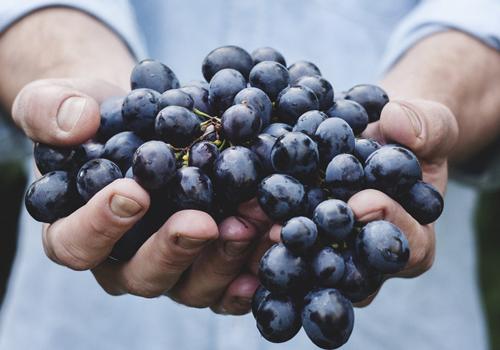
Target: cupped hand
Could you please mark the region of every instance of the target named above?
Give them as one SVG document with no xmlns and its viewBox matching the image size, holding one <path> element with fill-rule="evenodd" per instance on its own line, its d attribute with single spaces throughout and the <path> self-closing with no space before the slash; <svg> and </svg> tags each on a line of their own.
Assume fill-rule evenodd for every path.
<svg viewBox="0 0 500 350">
<path fill-rule="evenodd" d="M 237 314 L 248 312 L 252 295 L 258 284 L 257 279 L 249 274 L 241 273 L 256 237 L 267 231 L 271 223 L 255 201 L 243 204 L 236 216 L 227 218 L 218 225 L 207 213 L 194 210 L 186 210 L 175 213 L 144 244 L 129 262 L 114 262 L 107 259 L 115 243 L 147 212 L 150 202 L 149 194 L 131 179 L 119 179 L 104 188 L 86 204 L 67 217 L 43 227 L 43 246 L 48 257 L 57 263 L 76 270 L 92 270 L 96 279 L 105 291 L 113 295 L 128 293 L 145 297 L 154 297 L 166 295 L 183 304 L 196 307 L 211 307 L 215 312 Z M 32 140 L 59 146 L 67 146 L 83 143 L 94 135 L 100 125 L 99 104 L 108 97 L 124 95 L 125 91 L 103 81 L 80 79 L 52 79 L 37 81 L 29 84 L 18 94 L 12 109 L 13 119 Z"/>
</svg>

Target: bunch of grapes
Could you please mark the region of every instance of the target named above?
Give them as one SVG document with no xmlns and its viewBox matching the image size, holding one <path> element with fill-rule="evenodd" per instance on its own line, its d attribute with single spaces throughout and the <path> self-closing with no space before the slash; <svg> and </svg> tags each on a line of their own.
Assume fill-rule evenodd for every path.
<svg viewBox="0 0 500 350">
<path fill-rule="evenodd" d="M 346 203 L 353 194 L 368 188 L 380 190 L 395 199 L 421 224 L 431 223 L 440 216 L 444 202 L 436 188 L 422 181 L 420 162 L 411 151 L 397 144 L 380 145 L 376 140 L 357 138 L 369 124 L 378 120 L 389 96 L 379 87 L 366 84 L 356 86 L 334 98 L 333 86 L 322 75 L 317 66 L 307 61 L 299 61 L 287 67 L 284 56 L 272 48 L 259 48 L 251 54 L 237 46 L 224 46 L 211 51 L 202 62 L 202 72 L 206 81 L 193 81 L 181 87 L 173 71 L 159 61 L 148 59 L 137 64 L 131 74 L 131 91 L 126 96 L 110 98 L 101 104 L 101 124 L 94 138 L 81 145 L 62 148 L 36 142 L 34 152 L 36 164 L 42 176 L 29 187 L 25 199 L 27 210 L 36 220 L 51 223 L 70 214 L 88 201 L 100 190 L 115 180 L 124 177 L 132 178 L 151 194 L 151 206 L 145 216 L 117 242 L 109 257 L 121 261 L 129 260 L 145 241 L 176 211 L 190 209 L 204 210 L 219 221 L 234 214 L 238 204 L 256 197 L 263 210 L 274 221 L 282 223 L 281 242 L 270 248 L 261 259 L 259 270 L 260 285 L 253 298 L 252 309 L 260 334 L 271 342 L 283 342 L 293 338 L 302 326 L 315 345 L 324 348 L 336 348 L 347 342 L 353 327 L 354 317 L 352 304 L 366 299 L 380 287 L 385 275 L 397 273 L 405 267 L 410 255 L 407 239 L 398 227 L 384 220 L 373 221 L 363 226 L 355 221 L 352 210 Z"/>
</svg>

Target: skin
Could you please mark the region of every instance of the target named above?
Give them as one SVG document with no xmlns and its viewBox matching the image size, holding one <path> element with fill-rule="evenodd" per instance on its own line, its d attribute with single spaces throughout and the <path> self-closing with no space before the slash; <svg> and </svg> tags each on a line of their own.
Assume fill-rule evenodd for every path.
<svg viewBox="0 0 500 350">
<path fill-rule="evenodd" d="M 256 274 L 259 259 L 272 243 L 279 240 L 280 226 L 272 224 L 254 200 L 240 205 L 238 216 L 228 218 L 218 226 L 206 213 L 190 210 L 176 213 L 145 243 L 131 260 L 125 263 L 108 263 L 106 258 L 115 242 L 147 211 L 149 200 L 147 193 L 131 179 L 120 179 L 106 187 L 81 208 L 66 218 L 43 227 L 43 243 L 46 254 L 55 262 L 76 270 L 91 270 L 104 290 L 113 295 L 128 293 L 145 297 L 167 295 L 178 302 L 195 307 L 209 307 L 217 313 L 242 314 L 249 311 L 251 297 L 258 285 Z M 0 37 L 0 103 L 7 109 L 11 109 L 13 120 L 33 140 L 59 145 L 77 144 L 91 137 L 99 126 L 99 103 L 109 96 L 124 94 L 129 88 L 128 78 L 134 62 L 126 47 L 112 32 L 91 17 L 76 11 L 59 8 L 39 11 L 18 22 Z M 463 159 L 478 151 L 498 134 L 500 127 L 500 63 L 498 53 L 465 34 L 449 31 L 426 38 L 409 51 L 380 83 L 387 91 L 392 101 L 384 108 L 380 121 L 371 125 L 364 134 L 384 142 L 398 142 L 411 148 L 421 160 L 424 172 L 424 180 L 433 183 L 443 194 L 446 188 L 448 159 Z M 364 222 L 383 218 L 399 226 L 407 235 L 411 250 L 410 262 L 399 277 L 415 277 L 429 269 L 434 259 L 435 243 L 434 224 L 421 226 L 394 201 L 382 193 L 374 190 L 364 190 L 348 200 L 357 220 Z M 359 305 L 366 305 L 372 298 Z"/>
</svg>

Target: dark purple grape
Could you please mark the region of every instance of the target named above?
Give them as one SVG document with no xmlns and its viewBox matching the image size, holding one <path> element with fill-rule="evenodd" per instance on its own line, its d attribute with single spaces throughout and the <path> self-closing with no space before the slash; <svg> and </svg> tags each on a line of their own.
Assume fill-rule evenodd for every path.
<svg viewBox="0 0 500 350">
<path fill-rule="evenodd" d="M 302 132 L 308 135 L 309 137 L 313 138 L 315 137 L 315 133 L 318 127 L 322 122 L 328 118 L 326 114 L 320 111 L 316 110 L 311 110 L 313 111 L 308 111 L 303 114 L 298 118 L 293 130 L 294 131 Z"/>
<path fill-rule="evenodd" d="M 126 126 L 123 120 L 122 113 L 122 108 L 123 102 L 125 97 L 113 97 L 108 99 L 101 103 L 100 108 L 100 124 L 99 128 L 97 132 L 97 137 L 100 141 L 105 142 L 111 137 L 121 132 L 126 131 Z"/>
<path fill-rule="evenodd" d="M 259 285 L 254 294 L 252 300 L 251 308 L 253 316 L 256 317 L 258 308 L 266 296 L 270 294 L 270 293 L 266 288 L 261 285 Z"/>
<path fill-rule="evenodd" d="M 286 62 L 284 56 L 279 52 L 273 48 L 269 47 L 262 47 L 255 49 L 251 54 L 254 64 L 255 65 L 256 65 L 261 62 L 266 61 L 274 61 L 279 63 L 286 67 Z"/>
<path fill-rule="evenodd" d="M 407 192 L 398 197 L 398 202 L 404 207 L 406 211 L 416 219 L 420 224 L 425 225 L 429 224 L 437 220 L 443 211 L 444 203 L 442 196 L 436 188 L 430 184 L 418 180 Z"/>
<path fill-rule="evenodd" d="M 318 144 L 320 155 L 320 159 L 325 166 L 337 155 L 343 153 L 352 153 L 355 145 L 355 138 L 351 128 L 345 121 L 339 118 L 328 118 L 318 126 L 315 134 L 315 138 Z"/>
<path fill-rule="evenodd" d="M 192 98 L 194 103 L 193 107 L 198 110 L 205 113 L 209 114 L 213 113 L 209 103 L 208 96 L 208 87 L 204 88 L 197 86 L 186 86 L 179 89 L 179 90 L 188 94 Z"/>
<path fill-rule="evenodd" d="M 339 291 L 353 303 L 361 302 L 366 299 L 380 288 L 383 282 L 383 276 L 378 272 L 370 270 L 354 257 L 351 251 L 345 251 L 343 254 L 345 265 L 344 275 L 340 283 Z"/>
<path fill-rule="evenodd" d="M 319 109 L 324 111 L 329 109 L 333 105 L 334 101 L 334 91 L 332 86 L 329 81 L 322 77 L 318 75 L 312 76 L 304 76 L 295 81 L 293 85 L 304 86 L 312 90 L 318 99 L 319 103 Z"/>
<path fill-rule="evenodd" d="M 294 254 L 281 243 L 271 247 L 263 256 L 260 261 L 258 276 L 262 284 L 273 294 L 299 295 L 307 290 L 310 285 L 310 272 L 308 264 L 304 258 Z"/>
<path fill-rule="evenodd" d="M 249 149 L 239 146 L 235 146 L 225 149 L 219 156 L 214 165 L 214 178 L 216 189 L 222 200 L 232 203 L 240 203 L 250 199 L 255 196 L 263 172 L 261 163 L 257 156 Z"/>
<path fill-rule="evenodd" d="M 268 134 L 261 134 L 251 143 L 250 148 L 259 158 L 263 166 L 265 173 L 268 174 L 274 172 L 271 160 L 271 150 L 275 143 L 277 138 Z"/>
<path fill-rule="evenodd" d="M 150 141 L 141 145 L 136 151 L 133 158 L 132 170 L 134 175 L 134 179 L 144 188 L 150 190 L 156 190 L 167 185 L 167 184 L 174 175 L 176 171 L 176 161 L 175 156 L 170 146 L 161 141 Z"/>
<path fill-rule="evenodd" d="M 76 191 L 74 182 L 68 172 L 62 171 L 53 171 L 47 173 L 29 186 L 25 195 L 25 205 L 28 212 L 35 220 L 46 223 L 53 223 L 59 219 L 67 216 L 79 207 L 81 201 Z"/>
<path fill-rule="evenodd" d="M 320 203 L 328 199 L 328 194 L 324 189 L 317 187 L 311 187 L 306 190 L 304 205 L 304 212 L 308 217 L 312 217 L 315 209 Z"/>
<path fill-rule="evenodd" d="M 362 165 L 353 155 L 347 154 L 341 154 L 334 157 L 327 166 L 325 177 L 325 183 L 333 197 L 341 200 L 346 201 L 354 194 L 363 189 L 364 179 L 364 171 Z"/>
<path fill-rule="evenodd" d="M 258 188 L 257 198 L 260 205 L 268 216 L 274 220 L 282 221 L 297 215 L 303 207 L 305 195 L 304 186 L 297 180 L 291 176 L 280 174 L 274 174 L 263 179 Z"/>
<path fill-rule="evenodd" d="M 329 117 L 333 117 L 340 118 L 346 121 L 352 129 L 354 134 L 357 135 L 361 134 L 366 128 L 368 124 L 368 115 L 365 109 L 361 105 L 354 101 L 348 100 L 337 100 L 333 106 L 325 112 Z"/>
<path fill-rule="evenodd" d="M 244 76 L 236 70 L 232 69 L 222 69 L 216 73 L 210 81 L 209 90 L 209 102 L 212 109 L 220 114 L 222 114 L 226 109 L 232 105 L 235 97 L 239 92 L 247 87 L 247 83 Z"/>
<path fill-rule="evenodd" d="M 194 102 L 192 97 L 187 93 L 179 89 L 172 89 L 166 91 L 160 96 L 159 101 L 159 106 L 160 110 L 168 106 L 180 106 L 192 110 L 194 106 Z"/>
<path fill-rule="evenodd" d="M 100 143 L 93 141 L 87 141 L 87 142 L 81 145 L 78 150 L 80 159 L 81 159 L 81 165 L 89 160 L 93 159 L 102 158 L 102 156 L 104 152 L 104 145 Z"/>
<path fill-rule="evenodd" d="M 272 101 L 275 101 L 279 93 L 289 85 L 289 75 L 286 67 L 279 63 L 272 61 L 263 61 L 263 62 L 256 64 L 252 69 L 250 73 L 249 80 L 251 86 L 259 88 L 267 94 Z"/>
<path fill-rule="evenodd" d="M 167 66 L 157 60 L 149 59 L 145 59 L 138 63 L 134 68 L 131 74 L 131 88 L 133 89 L 146 88 L 154 90 L 162 94 L 166 90 L 179 88 L 179 82 L 174 72 Z"/>
<path fill-rule="evenodd" d="M 368 114 L 369 120 L 370 123 L 376 121 L 380 119 L 381 112 L 383 108 L 389 101 L 388 95 L 384 90 L 377 86 L 368 84 L 361 84 L 355 86 L 348 90 L 345 96 L 345 100 L 352 100 L 362 105 Z"/>
<path fill-rule="evenodd" d="M 254 109 L 259 115 L 262 120 L 262 127 L 267 127 L 270 123 L 271 119 L 272 107 L 272 103 L 268 96 L 261 90 L 257 88 L 253 87 L 249 87 L 242 90 L 236 95 L 234 100 L 234 104 L 240 104 L 238 103 L 247 104 L 253 107 Z"/>
<path fill-rule="evenodd" d="M 239 47 L 229 45 L 231 46 L 223 46 L 215 49 L 206 56 L 202 64 L 202 71 L 204 78 L 208 81 L 210 81 L 216 73 L 224 69 L 230 68 L 238 71 L 246 78 L 248 78 L 250 71 L 253 66 L 253 61 L 251 56 L 243 49 Z"/>
<path fill-rule="evenodd" d="M 367 187 L 377 189 L 391 196 L 395 197 L 402 193 L 407 192 L 417 181 L 422 179 L 422 171 L 417 158 L 411 151 L 405 148 L 397 146 L 385 146 L 372 153 L 365 163 L 365 182 Z"/>
<path fill-rule="evenodd" d="M 191 209 L 202 210 L 207 212 L 210 211 L 214 201 L 214 192 L 210 178 L 196 167 L 185 167 L 178 170 L 173 179 L 170 185 L 172 192 L 172 199 L 175 205 L 178 210 Z"/>
<path fill-rule="evenodd" d="M 126 172 L 132 165 L 133 156 L 136 150 L 144 141 L 134 133 L 129 131 L 127 131 L 115 135 L 108 140 L 104 146 L 104 151 L 102 157 L 108 159 L 112 161 L 119 166 L 122 172 Z"/>
<path fill-rule="evenodd" d="M 215 161 L 219 155 L 220 151 L 214 143 L 206 141 L 201 141 L 194 144 L 191 148 L 189 152 L 189 156 L 188 165 L 200 168 L 203 172 L 209 175 L 213 173 L 213 168 Z"/>
<path fill-rule="evenodd" d="M 376 140 L 359 138 L 355 140 L 355 148 L 353 153 L 360 162 L 364 165 L 364 164 L 366 160 L 370 155 L 381 147 L 381 146 L 378 142 L 374 141 Z"/>
<path fill-rule="evenodd" d="M 350 207 L 343 201 L 335 199 L 329 199 L 319 204 L 314 211 L 313 220 L 316 224 L 321 234 L 330 241 L 339 242 L 346 240 L 351 233 L 354 226 L 354 216 Z"/>
<path fill-rule="evenodd" d="M 302 255 L 308 254 L 314 246 L 318 235 L 318 231 L 316 226 L 312 220 L 303 216 L 300 216 L 289 219 L 283 226 L 281 230 L 281 240 L 286 247 L 295 254 Z"/>
<path fill-rule="evenodd" d="M 188 109 L 180 106 L 168 106 L 159 112 L 156 118 L 155 127 L 156 135 L 162 140 L 176 147 L 185 147 L 189 145 L 202 134 L 200 123 L 202 122 L 197 115 Z"/>
<path fill-rule="evenodd" d="M 284 123 L 272 123 L 262 131 L 262 133 L 267 134 L 268 134 L 277 138 L 287 133 L 292 131 L 292 126 L 289 125 Z"/>
<path fill-rule="evenodd" d="M 155 119 L 160 109 L 159 106 L 159 100 L 161 95 L 156 91 L 149 89 L 137 89 L 131 91 L 124 99 L 122 107 L 122 116 L 127 130 L 130 130 L 144 137 L 151 137 L 154 133 L 154 129 Z"/>
<path fill-rule="evenodd" d="M 287 174 L 299 179 L 304 180 L 308 179 L 310 180 L 315 178 L 316 173 L 319 163 L 319 153 L 316 143 L 310 137 L 303 133 L 299 132 L 290 132 L 278 138 L 273 147 L 271 153 L 271 160 L 274 170 L 278 172 Z"/>
<path fill-rule="evenodd" d="M 262 122 L 260 116 L 253 107 L 245 104 L 237 104 L 228 108 L 223 114 L 221 120 L 222 128 L 225 138 L 233 144 L 241 144 L 251 140 L 257 137 L 261 130 Z"/>
<path fill-rule="evenodd" d="M 280 343 L 285 342 L 293 338 L 299 331 L 301 327 L 300 309 L 290 297 L 282 295 L 274 296 L 276 295 L 268 294 L 262 301 L 256 313 L 256 319 L 257 327 L 262 336 L 267 340 L 274 343 Z"/>
<path fill-rule="evenodd" d="M 410 251 L 407 239 L 398 227 L 388 221 L 383 220 L 373 221 L 365 225 L 356 238 L 355 244 L 357 257 L 369 268 L 384 274 L 394 274 L 403 270 L 407 263 L 410 255 Z"/>
<path fill-rule="evenodd" d="M 319 347 L 325 349 L 335 349 L 340 347 L 347 342 L 352 332 L 354 324 L 354 313 L 352 304 L 336 289 L 321 289 L 310 292 L 305 298 L 302 314 L 302 322 L 304 330 L 312 342 Z"/>
<path fill-rule="evenodd" d="M 123 177 L 123 173 L 116 164 L 109 160 L 100 158 L 102 159 L 93 159 L 84 164 L 80 169 L 76 177 L 76 184 L 77 190 L 83 200 L 87 202 L 99 191 L 114 181 Z"/>
<path fill-rule="evenodd" d="M 321 72 L 317 66 L 311 62 L 305 61 L 297 61 L 288 67 L 290 77 L 290 81 L 292 84 L 302 77 L 307 76 L 312 76 L 317 75 L 321 76 Z"/>
<path fill-rule="evenodd" d="M 311 261 L 312 271 L 317 285 L 321 287 L 328 287 L 330 288 L 337 287 L 344 275 L 345 265 L 343 257 L 330 246 L 326 246 L 317 252 Z"/>
<path fill-rule="evenodd" d="M 276 100 L 276 112 L 280 120 L 289 124 L 295 124 L 298 118 L 307 111 L 315 110 L 319 110 L 319 103 L 317 97 L 311 89 L 303 86 L 292 86 L 281 91 Z"/>
<path fill-rule="evenodd" d="M 80 165 L 79 162 L 78 147 L 60 147 L 44 144 L 37 142 L 34 146 L 34 158 L 38 169 L 42 175 L 54 171 L 67 171 L 72 172 Z"/>
<path fill-rule="evenodd" d="M 190 87 L 194 86 L 197 87 L 204 89 L 208 91 L 209 85 L 209 84 L 207 81 L 203 80 L 192 80 L 182 85 L 181 88 Z"/>
</svg>

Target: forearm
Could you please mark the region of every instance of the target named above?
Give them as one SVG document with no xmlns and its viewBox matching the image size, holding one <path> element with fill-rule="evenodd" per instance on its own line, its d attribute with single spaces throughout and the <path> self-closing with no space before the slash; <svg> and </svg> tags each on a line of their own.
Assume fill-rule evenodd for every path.
<svg viewBox="0 0 500 350">
<path fill-rule="evenodd" d="M 65 8 L 52 8 L 36 12 L 26 17 L 14 25 L 0 36 L 0 102 L 6 109 L 10 108 L 15 97 L 22 87 L 32 81 L 45 78 L 89 78 L 102 79 L 115 84 L 125 89 L 129 86 L 128 78 L 134 62 L 133 58 L 125 45 L 115 33 L 95 19 L 81 12 Z"/>
<path fill-rule="evenodd" d="M 463 159 L 473 154 L 493 140 L 500 133 L 500 54 L 468 35 L 454 31 L 450 31 L 431 36 L 423 40 L 410 50 L 406 54 L 387 74 L 382 83 L 392 99 L 422 98 L 437 101 L 449 107 L 456 117 L 459 128 L 459 140 L 451 155 L 452 159 Z"/>
</svg>

